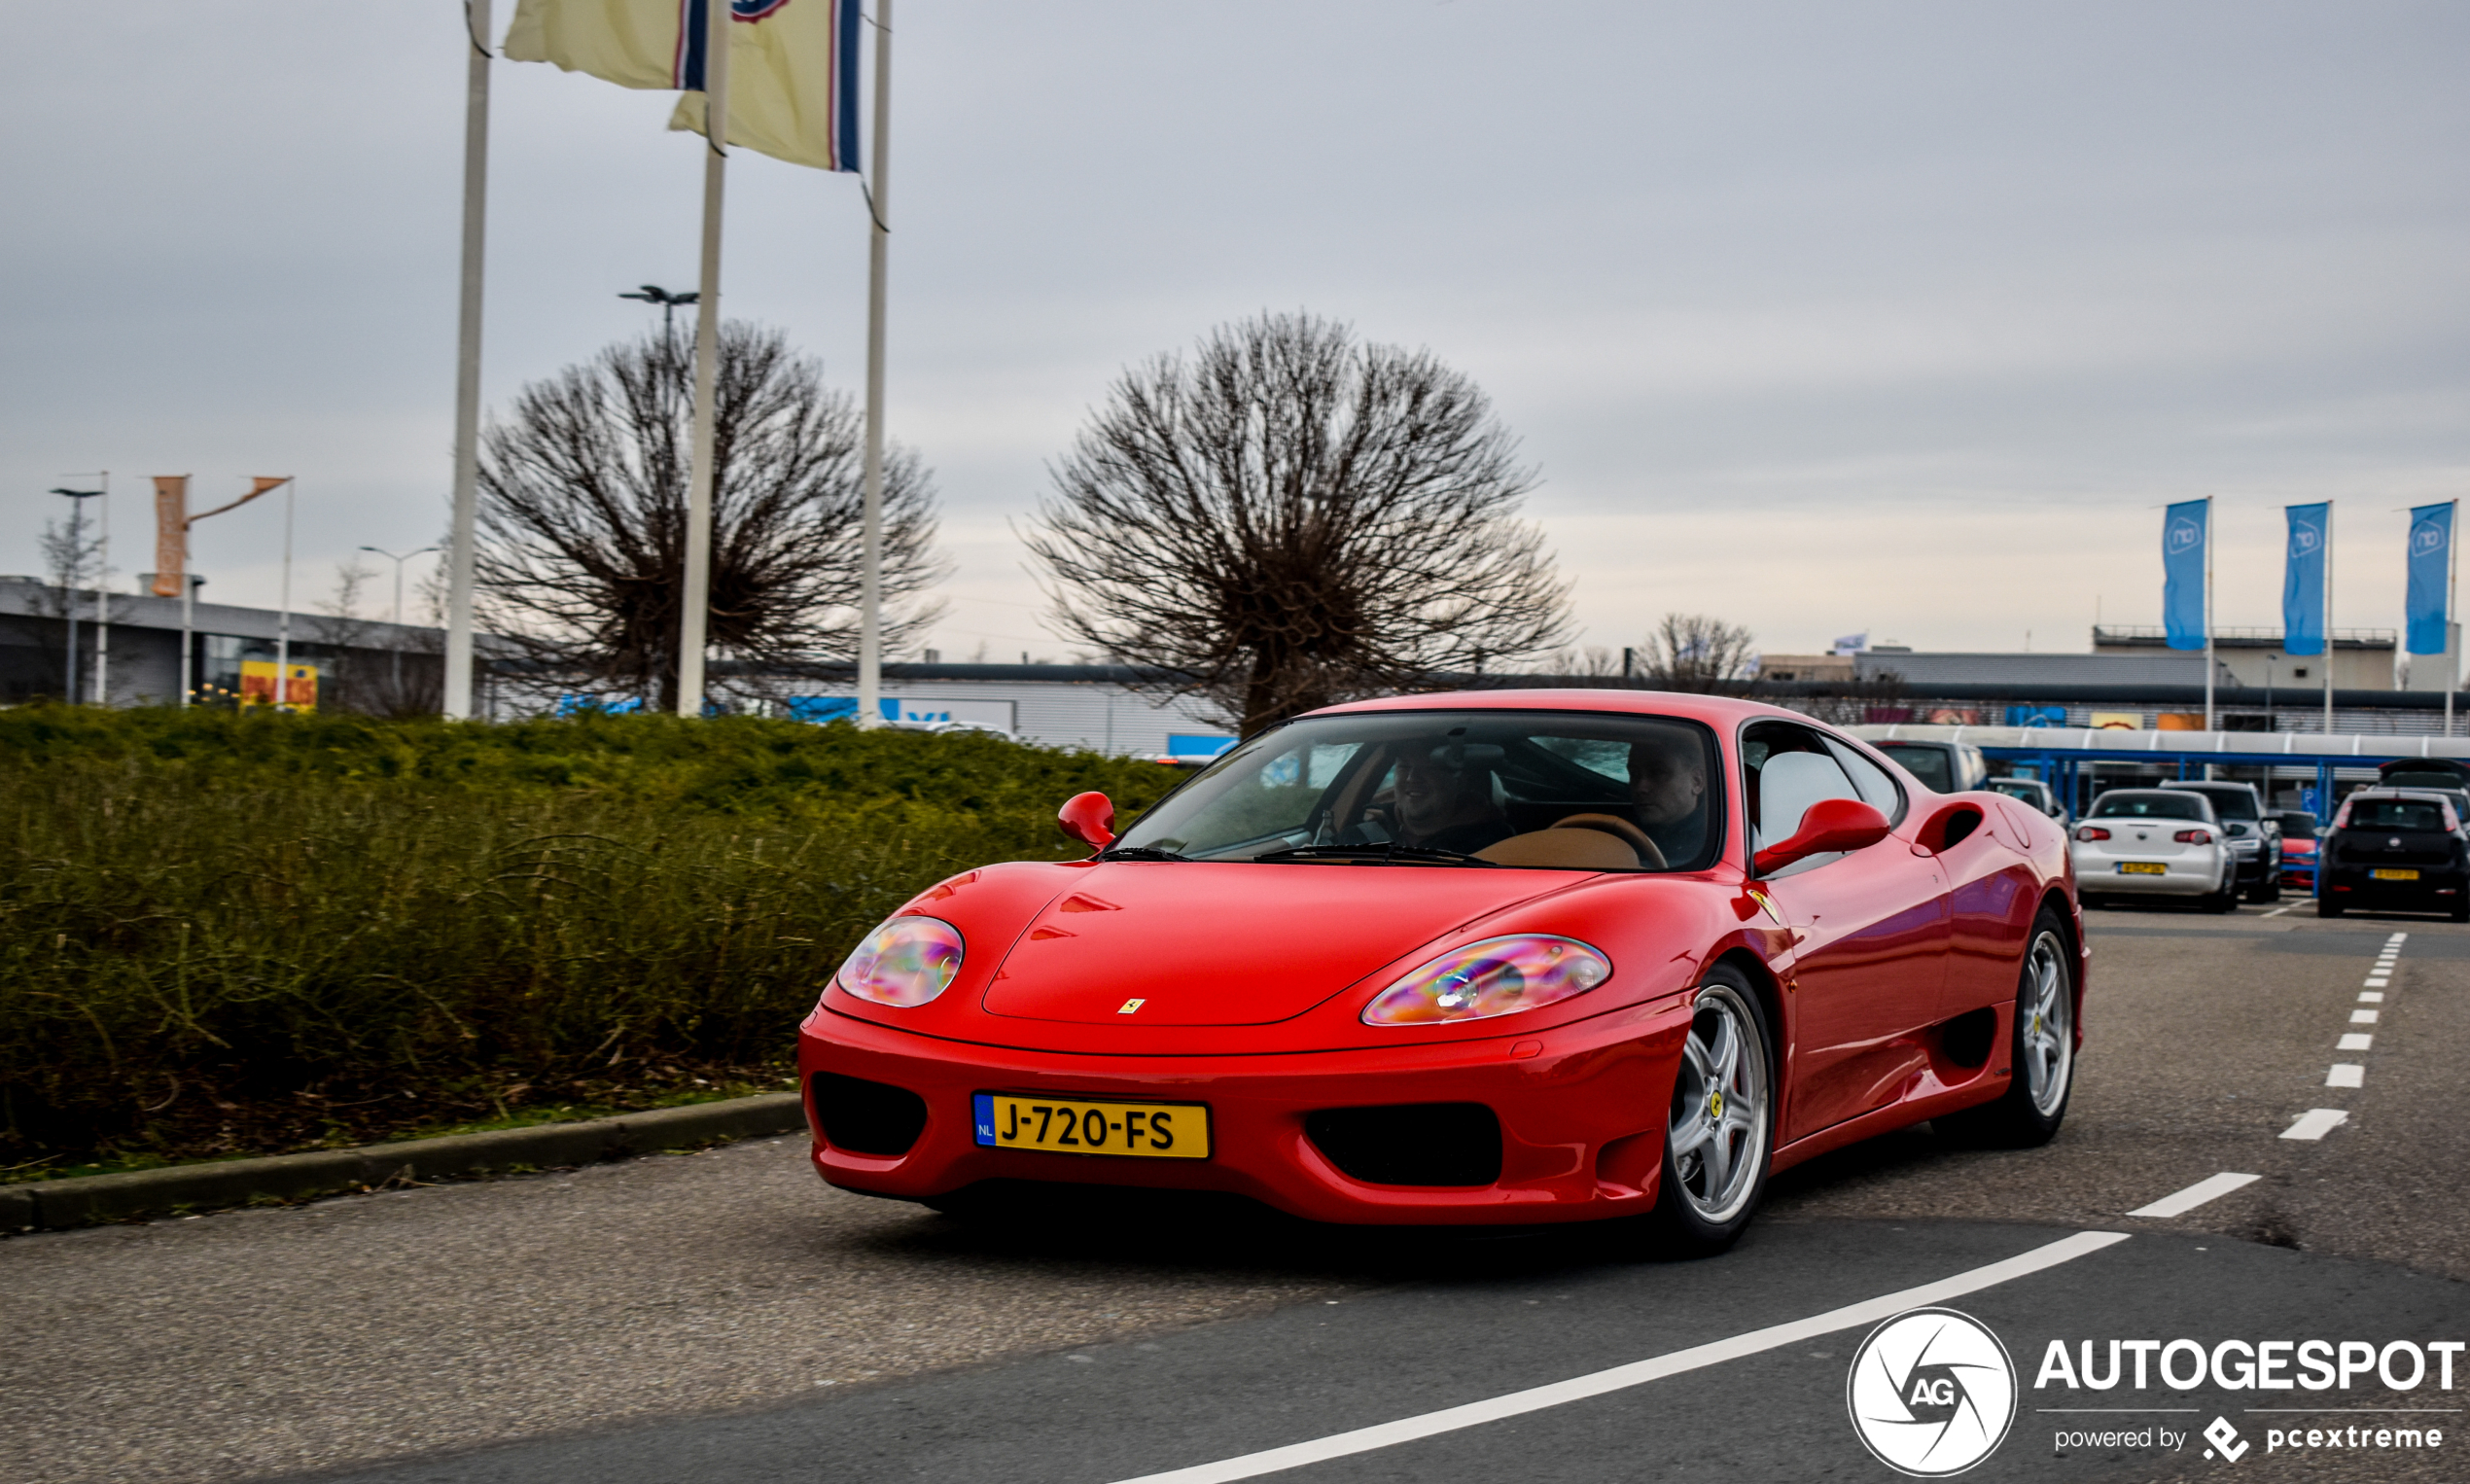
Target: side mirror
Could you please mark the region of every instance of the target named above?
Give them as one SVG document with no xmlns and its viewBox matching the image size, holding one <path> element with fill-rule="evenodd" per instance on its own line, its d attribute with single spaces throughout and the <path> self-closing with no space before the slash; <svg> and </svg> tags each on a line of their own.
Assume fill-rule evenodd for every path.
<svg viewBox="0 0 2470 1484">
<path fill-rule="evenodd" d="M 1811 856 L 1862 849 L 1886 839 L 1891 830 L 1887 820 L 1875 807 L 1855 799 L 1830 797 L 1810 805 L 1794 836 L 1756 852 L 1753 866 L 1762 875 Z"/>
<path fill-rule="evenodd" d="M 1093 791 L 1075 795 L 1062 806 L 1057 816 L 1060 829 L 1066 835 L 1102 851 L 1114 841 L 1114 807 L 1106 794 Z"/>
</svg>

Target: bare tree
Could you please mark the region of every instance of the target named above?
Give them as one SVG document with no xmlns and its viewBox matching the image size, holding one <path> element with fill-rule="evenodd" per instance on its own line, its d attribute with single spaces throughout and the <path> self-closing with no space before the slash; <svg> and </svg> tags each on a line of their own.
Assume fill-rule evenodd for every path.
<svg viewBox="0 0 2470 1484">
<path fill-rule="evenodd" d="M 1055 627 L 1112 659 L 1154 669 L 1154 688 L 1206 697 L 1245 735 L 1284 717 L 1355 694 L 1414 684 L 1437 670 L 1477 670 L 1548 650 L 1565 638 L 1567 584 L 1553 574 L 1538 532 L 1516 515 L 1533 479 L 1478 387 L 1426 352 L 1358 343 L 1347 328 L 1301 314 L 1280 314 L 1218 328 L 1186 358 L 1163 355 L 1124 374 L 1051 474 L 1054 485 L 1025 539 L 1049 578 Z"/>
<path fill-rule="evenodd" d="M 1655 689 L 1702 692 L 1725 689 L 1747 678 L 1756 641 L 1749 630 L 1708 616 L 1668 613 L 1649 636 L 1645 649 L 1645 674 Z"/>
<path fill-rule="evenodd" d="M 688 341 L 655 332 L 527 387 L 483 439 L 476 576 L 485 623 L 561 684 L 595 685 L 640 696 L 665 710 L 676 704 L 692 397 Z M 855 654 L 861 580 L 862 422 L 847 394 L 825 388 L 819 363 L 794 354 L 780 333 L 731 321 L 721 329 L 709 640 L 717 669 L 736 671 L 738 689 L 757 689 L 759 676 Z M 886 460 L 882 558 L 886 651 L 905 646 L 935 615 L 916 597 L 945 574 L 933 551 L 935 523 L 931 480 L 913 453 L 896 449 Z"/>
</svg>

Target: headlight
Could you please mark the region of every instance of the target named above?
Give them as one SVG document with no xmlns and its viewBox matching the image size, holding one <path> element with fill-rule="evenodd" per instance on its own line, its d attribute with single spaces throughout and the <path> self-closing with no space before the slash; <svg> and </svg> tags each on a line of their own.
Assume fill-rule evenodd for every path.
<svg viewBox="0 0 2470 1484">
<path fill-rule="evenodd" d="M 1609 978 L 1612 965 L 1600 951 L 1570 938 L 1522 934 L 1483 940 L 1432 961 L 1387 988 L 1366 1007 L 1360 1018 L 1369 1025 L 1413 1025 L 1463 1021 L 1504 1015 L 1540 1007 L 1582 994 Z"/>
<path fill-rule="evenodd" d="M 947 988 L 963 963 L 965 947 L 961 933 L 948 923 L 928 916 L 894 917 L 869 934 L 841 965 L 833 979 L 848 994 L 889 1007 L 912 1007 L 932 1002 Z"/>
</svg>

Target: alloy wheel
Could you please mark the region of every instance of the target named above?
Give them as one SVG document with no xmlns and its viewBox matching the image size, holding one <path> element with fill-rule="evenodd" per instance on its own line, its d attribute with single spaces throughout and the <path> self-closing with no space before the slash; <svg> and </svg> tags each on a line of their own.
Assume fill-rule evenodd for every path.
<svg viewBox="0 0 2470 1484">
<path fill-rule="evenodd" d="M 1701 990 L 1675 1088 L 1668 1134 L 1672 1164 L 1682 1196 L 1701 1219 L 1717 1226 L 1736 1218 L 1757 1190 L 1769 1134 L 1769 1060 L 1758 1018 L 1739 990 L 1724 984 L 1710 984 Z"/>
<path fill-rule="evenodd" d="M 2025 987 L 2019 1001 L 2019 1040 L 2028 1093 L 2035 1110 L 2045 1117 L 2054 1114 L 2066 1101 L 2072 1063 L 2072 1007 L 2063 946 L 2056 933 L 2044 932 L 2035 938 L 2028 958 Z"/>
</svg>

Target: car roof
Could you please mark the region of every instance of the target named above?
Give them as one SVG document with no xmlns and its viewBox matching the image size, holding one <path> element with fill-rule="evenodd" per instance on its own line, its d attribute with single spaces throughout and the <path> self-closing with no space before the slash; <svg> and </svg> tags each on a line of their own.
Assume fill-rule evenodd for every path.
<svg viewBox="0 0 2470 1484">
<path fill-rule="evenodd" d="M 1647 689 L 1565 688 L 1561 689 L 1513 689 L 1432 692 L 1380 697 L 1342 703 L 1303 714 L 1312 717 L 1382 712 L 1439 710 L 1512 710 L 1664 716 L 1700 721 L 1722 730 L 1750 720 L 1773 719 L 1833 730 L 1808 716 L 1760 702 L 1701 693 Z"/>
<path fill-rule="evenodd" d="M 2246 782 L 2228 780 L 2175 780 L 2154 786 L 2157 790 L 2171 791 L 2238 790 L 2253 794 L 2257 792 L 2254 785 Z"/>
</svg>

